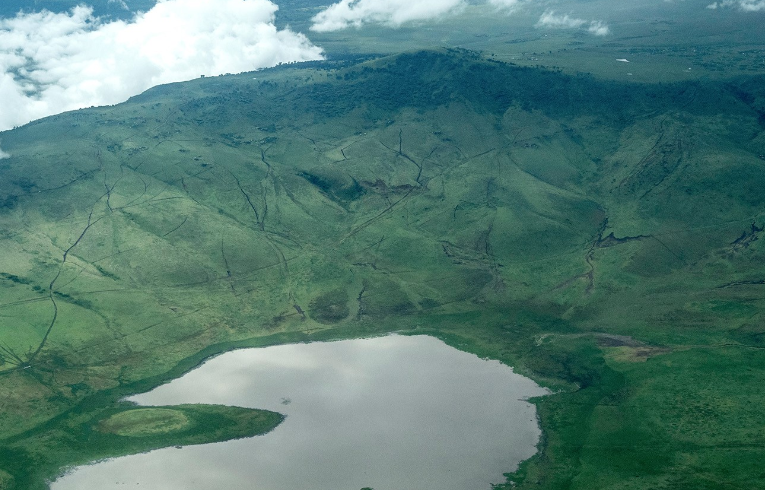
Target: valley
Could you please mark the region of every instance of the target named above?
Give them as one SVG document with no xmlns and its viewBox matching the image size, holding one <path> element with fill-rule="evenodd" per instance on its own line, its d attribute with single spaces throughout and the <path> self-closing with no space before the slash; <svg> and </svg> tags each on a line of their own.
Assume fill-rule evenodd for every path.
<svg viewBox="0 0 765 490">
<path fill-rule="evenodd" d="M 761 488 L 764 342 L 762 229 L 765 225 L 765 86 L 759 74 L 642 83 L 512 63 L 486 53 L 457 48 L 436 48 L 382 56 L 358 55 L 156 87 L 122 104 L 60 114 L 2 133 L 2 147 L 11 157 L 0 160 L 0 381 L 0 489 L 43 488 L 66 467 L 157 448 L 225 440 L 269 431 L 282 419 L 273 412 L 215 406 L 182 405 L 145 412 L 119 400 L 181 376 L 210 356 L 237 348 L 379 336 L 391 332 L 432 335 L 459 349 L 502 362 L 554 391 L 534 400 L 543 434 L 538 453 L 496 488 Z M 187 427 L 130 437 L 96 428 L 147 416 L 149 427 Z"/>
</svg>

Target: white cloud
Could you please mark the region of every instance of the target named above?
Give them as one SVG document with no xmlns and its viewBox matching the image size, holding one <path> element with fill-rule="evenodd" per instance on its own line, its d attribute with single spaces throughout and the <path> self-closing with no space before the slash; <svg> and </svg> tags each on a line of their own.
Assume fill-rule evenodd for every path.
<svg viewBox="0 0 765 490">
<path fill-rule="evenodd" d="M 499 10 L 511 12 L 531 0 L 341 0 L 337 3 L 333 4 L 312 18 L 311 30 L 319 32 L 337 31 L 351 27 L 359 28 L 365 24 L 379 24 L 396 28 L 406 23 L 438 19 L 446 15 L 458 13 L 470 3 L 486 3 L 495 7 Z"/>
<path fill-rule="evenodd" d="M 707 6 L 708 9 L 714 9 L 728 7 L 737 7 L 741 10 L 747 12 L 765 11 L 765 0 L 724 0 L 719 2 L 715 2 Z"/>
<path fill-rule="evenodd" d="M 501 9 L 508 9 L 513 10 L 521 5 L 525 0 L 489 0 L 490 4 L 500 8 Z"/>
<path fill-rule="evenodd" d="M 458 11 L 466 5 L 465 0 L 341 0 L 313 17 L 311 30 L 319 32 L 335 31 L 351 27 L 359 27 L 368 23 L 377 23 L 393 27 L 397 27 L 407 22 L 429 20 Z M 507 3 L 513 3 L 513 0 L 491 0 Z"/>
<path fill-rule="evenodd" d="M 607 36 L 610 32 L 610 28 L 606 24 L 601 21 L 591 21 L 587 31 L 594 35 L 599 36 Z"/>
<path fill-rule="evenodd" d="M 739 5 L 742 10 L 750 12 L 759 11 L 765 11 L 765 0 L 756 1 L 748 0 L 740 0 Z"/>
<path fill-rule="evenodd" d="M 108 0 L 108 3 L 115 3 L 122 7 L 123 9 L 128 10 L 129 10 L 129 8 L 127 4 L 126 4 L 124 0 Z"/>
<path fill-rule="evenodd" d="M 572 18 L 568 14 L 562 15 L 556 15 L 554 11 L 547 11 L 541 15 L 537 23 L 537 27 L 560 28 L 579 28 L 588 22 L 584 19 Z"/>
<path fill-rule="evenodd" d="M 299 61 L 322 58 L 322 51 L 301 34 L 286 30 L 277 30 L 274 24 L 274 14 L 278 7 L 267 0 L 159 0 L 155 7 L 144 13 L 140 13 L 130 22 L 119 21 L 107 22 L 93 16 L 91 8 L 80 6 L 67 13 L 54 14 L 46 11 L 0 20 L 0 98 L 3 106 L 0 112 L 0 129 L 6 129 L 48 115 L 89 106 L 118 103 L 155 85 L 191 79 L 199 76 L 241 72 L 275 65 L 281 62 Z"/>
<path fill-rule="evenodd" d="M 5 152 L 0 148 L 0 160 L 10 158 L 11 155 Z"/>
<path fill-rule="evenodd" d="M 572 17 L 567 14 L 561 15 L 557 14 L 553 11 L 546 11 L 540 17 L 536 25 L 537 27 L 544 28 L 572 29 L 583 28 L 586 26 L 587 31 L 594 35 L 600 36 L 604 36 L 610 33 L 610 29 L 604 22 L 595 20 L 591 21 L 579 18 Z"/>
</svg>

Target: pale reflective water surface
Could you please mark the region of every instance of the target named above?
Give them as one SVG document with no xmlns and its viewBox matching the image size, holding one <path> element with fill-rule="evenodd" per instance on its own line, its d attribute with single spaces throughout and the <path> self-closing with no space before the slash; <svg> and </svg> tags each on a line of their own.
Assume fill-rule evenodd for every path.
<svg viewBox="0 0 765 490">
<path fill-rule="evenodd" d="M 51 484 L 54 490 L 97 490 L 127 487 L 162 490 L 298 490 L 358 490 L 365 486 L 380 490 L 460 490 L 489 489 L 491 483 L 504 482 L 503 473 L 514 470 L 519 462 L 533 455 L 540 435 L 533 406 L 523 399 L 544 394 L 548 391 L 496 361 L 487 361 L 457 350 L 432 337 L 393 335 L 379 338 L 281 346 L 233 351 L 209 360 L 199 368 L 153 391 L 130 398 L 143 405 L 166 405 L 186 403 L 224 404 L 273 410 L 288 415 L 284 422 L 271 433 L 257 437 L 215 444 L 166 449 L 111 460 L 79 468 Z"/>
</svg>

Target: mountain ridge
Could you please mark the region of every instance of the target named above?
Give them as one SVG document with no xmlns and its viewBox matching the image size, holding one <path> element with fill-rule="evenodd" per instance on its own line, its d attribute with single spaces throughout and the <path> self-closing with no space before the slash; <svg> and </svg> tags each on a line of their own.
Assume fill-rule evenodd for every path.
<svg viewBox="0 0 765 490">
<path fill-rule="evenodd" d="M 41 461 L 24 472 L 0 456 L 0 469 L 32 486 L 56 475 L 76 420 L 96 420 L 124 394 L 151 386 L 191 368 L 204 357 L 233 347 L 370 335 L 399 331 L 434 334 L 465 350 L 503 361 L 563 392 L 536 401 L 546 439 L 540 453 L 513 476 L 521 486 L 627 488 L 625 481 L 698 486 L 718 475 L 716 467 L 699 472 L 730 433 L 741 447 L 755 443 L 759 433 L 745 428 L 762 414 L 749 404 L 744 416 L 735 417 L 760 380 L 762 244 L 765 142 L 760 109 L 765 98 L 757 79 L 653 85 L 624 84 L 499 63 L 464 50 L 418 51 L 354 64 L 312 63 L 157 87 L 123 104 L 53 116 L 2 134 L 4 148 L 12 157 L 0 161 L 2 221 L 0 383 L 10 396 L 4 401 L 0 445 Z M 756 485 L 758 477 L 743 470 L 758 455 L 732 451 L 724 462 L 748 484 Z M 748 379 L 730 378 L 743 369 L 753 373 Z"/>
</svg>

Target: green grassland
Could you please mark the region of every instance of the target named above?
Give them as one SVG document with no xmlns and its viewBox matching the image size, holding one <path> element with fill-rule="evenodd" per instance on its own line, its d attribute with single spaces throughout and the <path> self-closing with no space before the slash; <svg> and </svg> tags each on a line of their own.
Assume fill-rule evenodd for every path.
<svg viewBox="0 0 765 490">
<path fill-rule="evenodd" d="M 2 458 L 11 478 L 4 488 L 46 488 L 44 481 L 52 475 L 77 464 L 85 464 L 96 460 L 178 445 L 211 443 L 243 437 L 251 437 L 269 432 L 283 420 L 283 416 L 274 412 L 216 405 L 181 405 L 170 407 L 135 408 L 133 404 L 121 403 L 109 408 L 84 411 L 75 410 L 57 418 L 54 423 L 46 424 L 43 429 L 17 439 L 24 440 L 24 444 L 2 449 Z M 24 447 L 32 447 L 35 451 L 28 451 Z"/>
<path fill-rule="evenodd" d="M 765 198 L 765 80 L 760 76 L 645 84 L 510 64 L 461 49 L 438 49 L 371 59 L 319 62 L 158 87 L 119 106 L 89 109 L 48 118 L 2 134 L 2 148 L 13 156 L 0 162 L 0 412 L 0 488 L 36 488 L 69 466 L 102 457 L 257 433 L 247 424 L 217 432 L 221 422 L 194 422 L 207 407 L 136 409 L 117 402 L 122 396 L 151 388 L 196 366 L 205 357 L 237 347 L 366 336 L 394 331 L 435 334 L 455 347 L 505 362 L 556 391 L 536 401 L 544 436 L 539 452 L 500 488 L 753 488 L 765 486 L 762 470 L 765 362 L 763 317 Z"/>
</svg>

